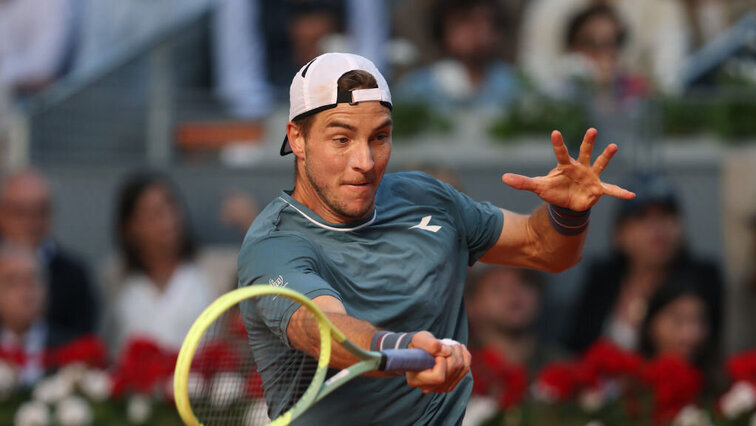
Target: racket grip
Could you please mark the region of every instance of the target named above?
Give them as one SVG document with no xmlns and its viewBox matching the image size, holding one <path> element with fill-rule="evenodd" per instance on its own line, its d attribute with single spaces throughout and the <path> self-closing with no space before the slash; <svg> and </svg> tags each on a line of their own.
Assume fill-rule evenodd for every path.
<svg viewBox="0 0 756 426">
<path fill-rule="evenodd" d="M 383 356 L 381 364 L 381 370 L 389 372 L 420 371 L 432 368 L 435 364 L 435 358 L 423 349 L 387 349 L 380 352 Z"/>
</svg>

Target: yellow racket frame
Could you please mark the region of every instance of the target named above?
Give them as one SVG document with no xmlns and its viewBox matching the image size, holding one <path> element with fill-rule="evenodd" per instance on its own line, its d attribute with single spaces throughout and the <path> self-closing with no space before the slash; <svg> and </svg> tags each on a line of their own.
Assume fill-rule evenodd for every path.
<svg viewBox="0 0 756 426">
<path fill-rule="evenodd" d="M 201 426 L 191 408 L 188 392 L 188 380 L 193 358 L 198 345 L 202 337 L 211 324 L 228 309 L 242 301 L 253 297 L 275 295 L 286 297 L 299 303 L 304 306 L 313 314 L 317 321 L 320 334 L 320 348 L 318 365 L 311 384 L 297 403 L 286 412 L 271 422 L 270 426 L 280 426 L 287 425 L 302 412 L 318 399 L 318 395 L 326 375 L 331 355 L 331 337 L 337 342 L 343 344 L 346 340 L 345 336 L 336 328 L 326 316 L 310 299 L 298 292 L 286 288 L 269 285 L 253 285 L 237 289 L 221 296 L 205 309 L 193 324 L 184 341 L 178 356 L 174 374 L 174 392 L 177 409 L 183 421 L 190 426 Z"/>
</svg>

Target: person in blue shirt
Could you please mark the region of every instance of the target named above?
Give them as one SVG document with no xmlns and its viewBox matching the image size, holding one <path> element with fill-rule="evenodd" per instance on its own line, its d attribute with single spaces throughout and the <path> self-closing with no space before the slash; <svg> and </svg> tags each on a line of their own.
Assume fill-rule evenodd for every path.
<svg viewBox="0 0 756 426">
<path fill-rule="evenodd" d="M 391 153 L 391 97 L 386 81 L 371 61 L 353 54 L 329 53 L 317 57 L 295 74 L 290 91 L 290 115 L 281 154 L 295 156 L 295 189 L 281 192 L 256 218 L 245 237 L 238 259 L 239 285 L 272 284 L 297 290 L 313 300 L 351 341 L 364 349 L 420 348 L 437 357 L 433 369 L 387 377 L 359 377 L 336 390 L 297 419 L 303 424 L 460 424 L 472 389 L 463 288 L 467 266 L 478 261 L 558 272 L 580 261 L 591 207 L 603 195 L 632 198 L 633 194 L 598 178 L 618 148 L 611 144 L 590 166 L 591 153 L 596 131 L 587 131 L 578 160 L 571 159 L 558 131 L 551 134 L 558 165 L 546 176 L 533 178 L 506 173 L 501 180 L 514 188 L 536 192 L 546 203 L 529 215 L 516 214 L 475 200 L 421 172 L 385 173 Z M 295 305 L 276 314 L 241 305 L 250 345 L 268 396 L 276 391 L 275 371 L 301 354 L 299 377 L 305 382 L 319 347 L 315 325 L 301 319 L 307 312 Z M 268 398 L 269 415 L 274 418 L 288 407 L 297 395 L 278 391 L 279 399 Z M 336 344 L 328 366 L 337 369 L 346 368 L 357 360 Z"/>
</svg>

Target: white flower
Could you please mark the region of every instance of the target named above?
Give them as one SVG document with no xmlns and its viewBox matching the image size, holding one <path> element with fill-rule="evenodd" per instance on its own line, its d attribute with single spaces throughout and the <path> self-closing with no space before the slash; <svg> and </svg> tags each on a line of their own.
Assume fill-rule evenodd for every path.
<svg viewBox="0 0 756 426">
<path fill-rule="evenodd" d="M 579 395 L 578 401 L 581 408 L 585 411 L 589 413 L 595 412 L 601 408 L 604 405 L 605 397 L 604 391 L 603 393 L 601 389 L 590 389 L 583 392 Z"/>
<path fill-rule="evenodd" d="M 38 401 L 28 401 L 21 405 L 14 415 L 14 426 L 44 426 L 50 423 L 50 415 L 48 406 L 42 402 Z"/>
<path fill-rule="evenodd" d="M 735 418 L 743 414 L 748 412 L 756 407 L 756 390 L 754 390 L 753 386 L 745 382 L 736 382 L 728 392 L 722 396 L 721 403 L 722 411 L 725 416 L 729 418 Z"/>
<path fill-rule="evenodd" d="M 86 365 L 78 362 L 65 365 L 56 374 L 63 379 L 67 380 L 70 384 L 71 387 L 76 387 L 84 375 L 86 371 Z"/>
<path fill-rule="evenodd" d="M 53 404 L 70 395 L 72 391 L 72 384 L 69 378 L 58 375 L 54 375 L 39 382 L 35 387 L 32 394 L 33 398 L 44 403 Z"/>
<path fill-rule="evenodd" d="M 679 412 L 673 421 L 673 426 L 712 426 L 712 422 L 709 416 L 704 410 L 700 409 L 693 405 L 687 405 Z"/>
<path fill-rule="evenodd" d="M 190 372 L 188 376 L 187 383 L 188 390 L 187 388 L 189 398 L 194 400 L 201 399 L 206 390 L 207 382 L 202 375 L 194 372 Z"/>
<path fill-rule="evenodd" d="M 97 402 L 103 401 L 110 396 L 112 383 L 108 374 L 101 370 L 90 369 L 85 372 L 81 378 L 79 385 L 82 393 L 88 398 Z"/>
<path fill-rule="evenodd" d="M 215 407 L 224 408 L 238 399 L 242 395 L 245 383 L 243 378 L 240 374 L 232 372 L 225 372 L 214 375 L 212 379 L 210 394 L 210 403 Z"/>
<path fill-rule="evenodd" d="M 592 420 L 585 424 L 587 425 L 584 426 L 604 426 L 604 423 L 600 421 L 596 420 Z"/>
<path fill-rule="evenodd" d="M 474 426 L 479 425 L 493 416 L 498 411 L 498 406 L 496 402 L 493 398 L 485 396 L 472 396 L 468 404 L 463 421 L 463 426 Z"/>
<path fill-rule="evenodd" d="M 150 418 L 152 411 L 151 401 L 148 396 L 140 395 L 134 395 L 129 399 L 127 407 L 127 417 L 130 423 L 135 424 L 143 424 Z"/>
<path fill-rule="evenodd" d="M 264 399 L 257 399 L 252 402 L 249 406 L 246 412 L 243 420 L 243 424 L 256 426 L 257 425 L 267 425 L 271 420 L 268 416 L 268 408 L 266 403 Z"/>
<path fill-rule="evenodd" d="M 8 398 L 13 391 L 16 385 L 17 379 L 17 373 L 14 367 L 7 363 L 0 361 L 0 401 Z"/>
<path fill-rule="evenodd" d="M 56 405 L 55 416 L 58 423 L 63 426 L 82 426 L 91 424 L 93 420 L 93 413 L 87 401 L 81 397 L 75 396 L 71 396 L 62 400 Z"/>
</svg>

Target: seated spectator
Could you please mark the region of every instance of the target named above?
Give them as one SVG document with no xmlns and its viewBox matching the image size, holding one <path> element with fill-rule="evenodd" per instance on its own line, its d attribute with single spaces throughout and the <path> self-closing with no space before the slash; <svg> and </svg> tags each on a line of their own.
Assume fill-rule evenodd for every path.
<svg viewBox="0 0 756 426">
<path fill-rule="evenodd" d="M 721 317 L 722 284 L 717 266 L 708 261 L 694 258 L 684 245 L 682 217 L 677 197 L 671 185 L 665 178 L 655 175 L 639 175 L 627 188 L 636 193 L 636 198 L 621 204 L 614 231 L 614 253 L 608 258 L 595 261 L 589 268 L 585 285 L 575 313 L 573 327 L 568 342 L 570 349 L 581 352 L 598 338 L 604 335 L 626 349 L 637 349 L 640 327 L 649 307 L 650 298 L 664 281 L 673 279 L 682 274 L 697 276 L 705 286 L 699 290 L 705 295 L 711 323 L 711 342 L 718 342 Z"/>
<path fill-rule="evenodd" d="M 398 100 L 407 103 L 425 103 L 434 108 L 444 111 L 463 106 L 482 108 L 494 108 L 508 105 L 517 98 L 519 91 L 519 84 L 513 68 L 496 58 L 496 46 L 499 39 L 499 11 L 495 1 L 485 0 L 464 1 L 460 0 L 442 0 L 438 6 L 435 21 L 435 33 L 438 41 L 442 47 L 444 57 L 432 65 L 410 72 L 398 82 L 398 87 L 394 92 L 399 96 Z"/>
<path fill-rule="evenodd" d="M 142 173 L 130 177 L 122 187 L 118 198 L 117 213 L 117 238 L 125 270 L 114 301 L 112 324 L 117 350 L 129 337 L 146 337 L 169 349 L 179 349 L 186 334 L 194 321 L 214 297 L 210 283 L 194 263 L 194 242 L 190 231 L 188 218 L 177 190 L 165 177 L 150 173 Z"/>
<path fill-rule="evenodd" d="M 75 333 L 45 320 L 44 315 L 47 290 L 42 278 L 42 273 L 39 262 L 33 251 L 26 247 L 4 243 L 0 247 L 0 325 L 0 350 L 19 362 L 19 383 L 23 386 L 31 386 L 43 376 L 45 369 L 43 357 L 46 349 L 55 347 L 66 343 L 75 337 Z"/>
<path fill-rule="evenodd" d="M 40 259 L 47 283 L 48 300 L 46 317 L 49 323 L 82 334 L 94 333 L 96 327 L 96 298 L 88 272 L 81 262 L 66 252 L 51 236 L 53 203 L 50 188 L 46 179 L 41 173 L 31 170 L 24 170 L 7 176 L 0 185 L 0 241 L 25 246 L 35 251 Z"/>
<path fill-rule="evenodd" d="M 627 25 L 632 38 L 628 38 L 621 60 L 632 72 L 641 74 L 652 82 L 658 90 L 668 93 L 677 93 L 681 87 L 681 70 L 690 46 L 690 30 L 683 2 L 679 0 L 539 0 L 529 2 L 524 15 L 519 53 L 520 63 L 527 76 L 532 79 L 541 92 L 551 95 L 559 94 L 561 90 L 559 83 L 562 71 L 563 38 L 567 31 L 567 17 L 573 16 L 580 9 L 599 4 L 607 4 L 616 8 L 618 15 Z"/>
<path fill-rule="evenodd" d="M 605 5 L 592 5 L 578 12 L 569 22 L 566 37 L 566 49 L 568 54 L 565 58 L 566 85 L 583 86 L 588 90 L 607 95 L 613 99 L 622 100 L 628 98 L 644 96 L 648 94 L 648 86 L 644 79 L 627 71 L 620 63 L 619 58 L 620 50 L 628 36 L 627 31 L 612 7 Z M 566 88 L 566 94 L 571 97 L 578 88 Z"/>
<path fill-rule="evenodd" d="M 542 303 L 542 279 L 538 272 L 532 270 L 502 267 L 486 267 L 468 288 L 465 297 L 470 325 L 471 337 L 470 346 L 473 351 L 487 347 L 500 353 L 507 362 L 526 367 L 531 378 L 543 365 L 565 356 L 565 352 L 540 338 L 536 330 Z"/>
<path fill-rule="evenodd" d="M 37 91 L 47 85 L 62 73 L 65 63 L 71 53 L 73 26 L 73 5 L 71 0 L 0 0 L 0 85 L 9 88 L 12 93 L 19 94 Z"/>
<path fill-rule="evenodd" d="M 641 354 L 649 358 L 661 355 L 673 355 L 681 357 L 700 367 L 704 366 L 708 353 L 712 346 L 709 341 L 711 324 L 708 305 L 703 294 L 700 290 L 706 283 L 698 283 L 698 277 L 682 274 L 672 280 L 661 285 L 649 300 L 647 310 L 640 329 L 639 350 Z"/>
</svg>

